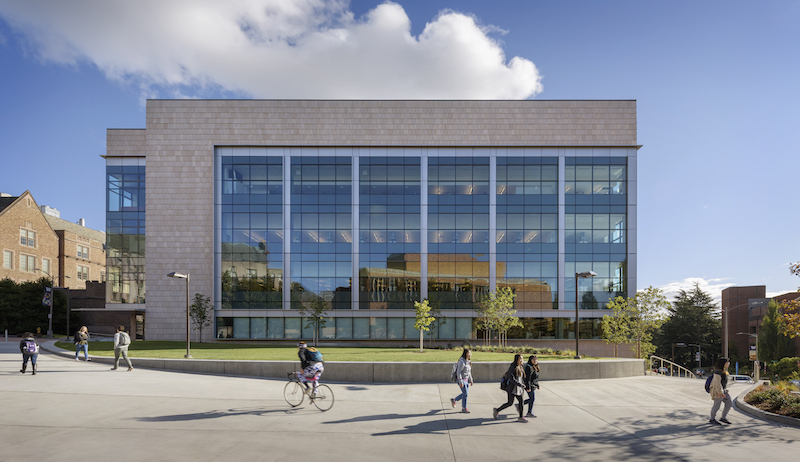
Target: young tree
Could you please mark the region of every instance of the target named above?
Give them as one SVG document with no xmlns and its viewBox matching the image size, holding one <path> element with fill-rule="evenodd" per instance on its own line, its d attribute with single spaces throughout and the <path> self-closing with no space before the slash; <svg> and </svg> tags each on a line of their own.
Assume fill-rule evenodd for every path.
<svg viewBox="0 0 800 462">
<path fill-rule="evenodd" d="M 793 339 L 800 336 L 800 299 L 795 299 L 781 302 L 781 307 L 783 327 L 783 333 Z M 790 268 L 790 272 L 795 275 L 800 276 L 800 262 L 791 264 Z"/>
<path fill-rule="evenodd" d="M 631 336 L 630 331 L 629 321 L 623 310 L 623 303 L 614 303 L 609 305 L 612 309 L 612 315 L 604 315 L 601 324 L 603 334 L 603 338 L 606 342 L 614 345 L 614 358 L 618 357 L 618 346 L 629 341 Z"/>
<path fill-rule="evenodd" d="M 700 345 L 701 355 L 701 364 L 710 364 L 713 359 L 713 352 L 718 350 L 721 340 L 721 331 L 720 313 L 711 295 L 703 291 L 697 284 L 689 291 L 680 290 L 674 301 L 667 309 L 667 317 L 655 336 L 655 342 L 658 347 L 657 352 L 661 357 L 671 357 L 673 349 L 672 345 L 678 343 L 686 345 L 675 349 L 674 362 L 687 366 L 693 361 L 695 351 L 693 347 L 686 347 L 691 344 Z"/>
<path fill-rule="evenodd" d="M 515 295 L 510 287 L 505 287 L 489 293 L 479 304 L 478 313 L 478 323 L 481 327 L 489 330 L 496 329 L 498 332 L 498 346 L 505 345 L 505 337 L 508 330 L 513 327 L 521 327 L 522 325 L 513 308 L 513 302 Z"/>
<path fill-rule="evenodd" d="M 209 297 L 205 297 L 199 293 L 195 293 L 193 302 L 190 306 L 190 316 L 193 323 L 199 331 L 200 342 L 202 343 L 203 339 L 202 334 L 203 328 L 212 325 L 213 321 L 213 312 L 211 309 L 211 300 Z"/>
<path fill-rule="evenodd" d="M 634 342 L 636 357 L 645 359 L 654 352 L 656 348 L 651 342 L 653 338 L 653 332 L 663 323 L 663 312 L 668 309 L 670 305 L 660 289 L 649 287 L 630 298 L 617 297 L 609 303 L 608 307 L 627 324 L 629 331 L 629 340 Z"/>
<path fill-rule="evenodd" d="M 779 303 L 770 299 L 758 336 L 758 356 L 760 361 L 769 362 L 792 356 L 796 353 L 796 347 L 793 341 L 787 336 L 782 333 L 785 329 L 779 307 Z"/>
<path fill-rule="evenodd" d="M 423 352 L 423 332 L 427 332 L 431 323 L 436 319 L 430 315 L 430 308 L 428 300 L 426 299 L 421 302 L 414 302 L 416 316 L 415 321 L 414 328 L 420 331 L 420 352 Z"/>
<path fill-rule="evenodd" d="M 313 346 L 317 346 L 318 335 L 320 328 L 325 327 L 327 320 L 324 318 L 328 308 L 328 305 L 322 297 L 309 292 L 304 292 L 303 295 L 309 298 L 297 304 L 300 314 L 307 319 L 305 328 L 314 328 L 313 335 Z"/>
</svg>

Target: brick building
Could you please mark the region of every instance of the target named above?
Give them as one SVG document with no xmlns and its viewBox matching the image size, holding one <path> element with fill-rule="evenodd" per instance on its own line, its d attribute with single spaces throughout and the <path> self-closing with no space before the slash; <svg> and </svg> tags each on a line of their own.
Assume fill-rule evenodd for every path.
<svg viewBox="0 0 800 462">
<path fill-rule="evenodd" d="M 57 281 L 60 275 L 58 262 L 59 252 L 59 237 L 53 230 L 29 191 L 25 192 L 19 196 L 12 196 L 4 193 L 0 195 L 0 247 L 3 259 L 0 268 L 0 279 L 8 278 L 18 283 L 35 281 L 44 276 L 50 276 Z"/>
<path fill-rule="evenodd" d="M 48 208 L 44 216 L 59 238 L 58 281 L 59 287 L 68 287 L 73 290 L 85 289 L 87 281 L 104 282 L 106 268 L 105 233 L 85 227 L 82 219 L 78 224 L 67 221 L 53 215 L 52 209 Z"/>
<path fill-rule="evenodd" d="M 793 292 L 780 295 L 770 298 L 766 297 L 766 286 L 753 286 L 730 287 L 722 291 L 722 312 L 723 336 L 728 335 L 729 350 L 742 357 L 748 357 L 749 345 L 755 345 L 755 338 L 745 334 L 757 335 L 767 310 L 770 299 L 779 302 L 793 300 L 800 298 L 800 292 Z M 800 350 L 800 336 L 794 340 Z M 724 330 L 727 325 L 727 332 Z"/>
</svg>

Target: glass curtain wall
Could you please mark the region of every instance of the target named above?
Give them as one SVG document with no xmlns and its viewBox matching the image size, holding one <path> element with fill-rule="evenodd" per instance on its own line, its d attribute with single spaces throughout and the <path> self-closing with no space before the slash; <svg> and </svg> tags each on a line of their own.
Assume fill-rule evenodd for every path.
<svg viewBox="0 0 800 462">
<path fill-rule="evenodd" d="M 623 157 L 576 157 L 566 158 L 565 177 L 565 289 L 566 308 L 575 307 L 575 274 L 593 270 L 598 276 L 578 280 L 578 301 L 580 309 L 605 309 L 608 302 L 617 296 L 627 297 L 626 277 L 627 269 L 627 159 Z M 583 320 L 580 327 L 581 337 L 591 338 L 600 336 L 598 321 Z"/>
<path fill-rule="evenodd" d="M 236 156 L 222 158 L 222 172 L 221 281 L 221 309 L 282 309 L 283 267 L 282 158 L 275 156 Z M 234 337 L 253 338 L 266 338 L 265 326 L 254 322 L 252 335 L 240 324 Z"/>
<path fill-rule="evenodd" d="M 428 162 L 428 296 L 432 304 L 442 309 L 476 309 L 476 303 L 489 291 L 489 196 L 489 157 L 429 157 Z"/>
<path fill-rule="evenodd" d="M 111 303 L 145 303 L 145 166 L 106 166 L 107 182 L 106 230 L 107 236 L 107 269 L 106 302 Z"/>
<path fill-rule="evenodd" d="M 327 310 L 351 309 L 352 255 L 352 157 L 292 156 L 291 164 L 291 308 L 296 309 L 303 305 L 310 307 L 314 304 L 323 304 Z M 335 326 L 328 326 L 322 338 L 335 337 Z"/>
<path fill-rule="evenodd" d="M 558 159 L 554 157 L 541 158 L 510 157 L 497 159 L 497 219 L 496 248 L 497 255 L 496 274 L 497 288 L 510 287 L 515 292 L 514 308 L 519 310 L 532 309 L 557 309 L 558 279 Z"/>
<path fill-rule="evenodd" d="M 359 309 L 414 309 L 414 302 L 420 300 L 420 159 L 411 157 L 361 157 L 359 161 L 359 291 Z"/>
</svg>

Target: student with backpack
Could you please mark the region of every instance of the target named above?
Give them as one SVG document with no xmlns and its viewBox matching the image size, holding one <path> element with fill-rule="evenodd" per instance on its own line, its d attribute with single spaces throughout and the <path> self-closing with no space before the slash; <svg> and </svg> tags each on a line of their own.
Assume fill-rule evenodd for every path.
<svg viewBox="0 0 800 462">
<path fill-rule="evenodd" d="M 32 375 L 36 375 L 36 366 L 39 350 L 39 346 L 32 333 L 26 332 L 23 336 L 23 338 L 20 343 L 20 350 L 23 356 L 23 363 L 20 372 L 24 374 L 26 372 L 28 360 L 31 360 Z"/>
<path fill-rule="evenodd" d="M 730 424 L 726 417 L 732 405 L 732 402 L 727 390 L 727 381 L 729 361 L 727 358 L 719 358 L 716 362 L 711 381 L 707 390 L 710 394 L 711 399 L 714 401 L 711 411 L 709 423 L 713 425 L 721 425 L 721 423 Z M 722 404 L 724 404 L 722 416 L 718 421 L 716 418 L 717 412 Z"/>
<path fill-rule="evenodd" d="M 132 364 L 127 354 L 129 346 L 131 342 L 130 337 L 125 331 L 125 326 L 119 325 L 114 336 L 114 355 L 115 353 L 114 367 L 110 370 L 117 370 L 119 363 L 120 355 L 124 358 L 128 366 L 128 372 L 133 370 Z"/>
<path fill-rule="evenodd" d="M 471 350 L 466 348 L 465 348 L 457 363 L 455 364 L 453 373 L 451 379 L 458 384 L 461 390 L 461 394 L 455 398 L 450 400 L 452 407 L 455 408 L 457 401 L 462 400 L 462 413 L 471 413 L 467 407 L 467 401 L 469 388 L 473 383 L 471 371 Z"/>
<path fill-rule="evenodd" d="M 512 405 L 515 398 L 518 400 L 517 409 L 519 413 L 519 417 L 517 421 L 523 423 L 529 422 L 523 415 L 523 391 L 525 390 L 524 377 L 524 370 L 522 362 L 522 355 L 516 354 L 512 363 L 503 377 L 506 383 L 505 390 L 508 396 L 508 401 L 499 407 L 493 409 L 493 418 L 497 420 L 499 412 Z"/>
<path fill-rule="evenodd" d="M 301 362 L 302 371 L 299 370 L 298 377 L 304 385 L 308 388 L 307 381 L 311 381 L 313 385 L 315 394 L 316 392 L 319 379 L 324 370 L 323 358 L 322 353 L 313 347 L 308 347 L 305 342 L 298 342 L 298 356 Z"/>
</svg>

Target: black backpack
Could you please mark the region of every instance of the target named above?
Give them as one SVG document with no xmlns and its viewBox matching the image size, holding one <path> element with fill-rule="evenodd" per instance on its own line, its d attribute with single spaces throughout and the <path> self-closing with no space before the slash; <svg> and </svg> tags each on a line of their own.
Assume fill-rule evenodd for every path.
<svg viewBox="0 0 800 462">
<path fill-rule="evenodd" d="M 713 373 L 707 377 L 705 384 L 705 391 L 708 393 L 710 393 L 710 389 L 711 383 L 713 379 L 714 374 Z"/>
</svg>

